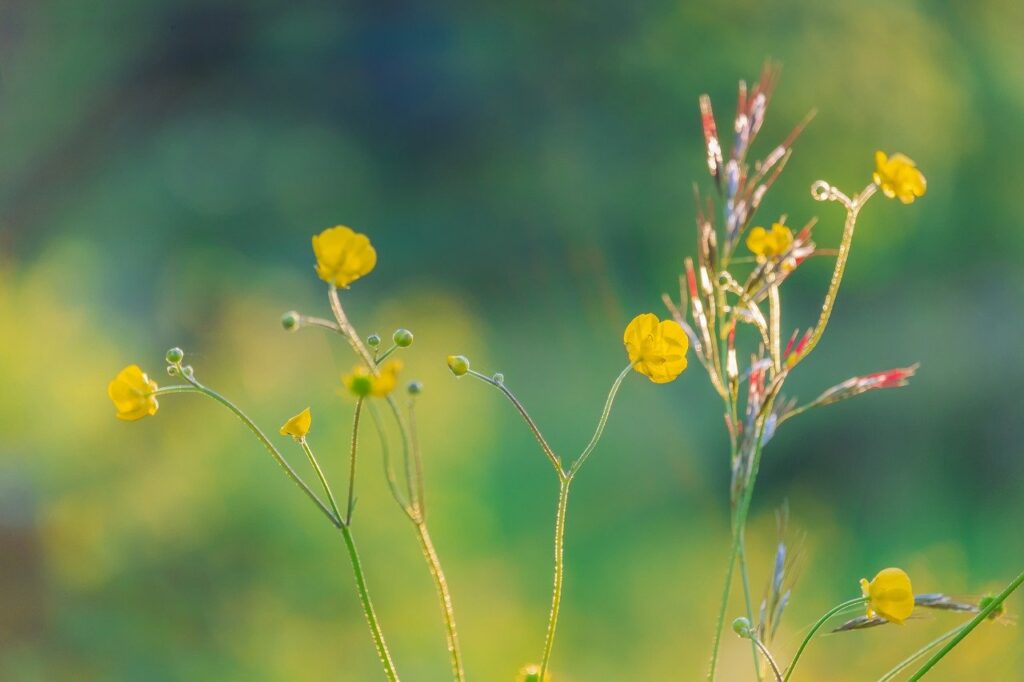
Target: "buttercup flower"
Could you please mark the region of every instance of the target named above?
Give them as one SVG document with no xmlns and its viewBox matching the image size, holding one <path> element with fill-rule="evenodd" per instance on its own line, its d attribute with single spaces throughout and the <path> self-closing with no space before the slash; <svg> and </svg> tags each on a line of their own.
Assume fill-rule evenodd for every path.
<svg viewBox="0 0 1024 682">
<path fill-rule="evenodd" d="M 635 370 L 646 376 L 654 383 L 666 383 L 673 380 L 686 369 L 687 363 L 686 355 L 689 344 L 688 338 L 680 325 L 672 320 L 659 321 L 658 317 L 650 312 L 635 317 L 626 328 L 623 339 L 630 360 Z"/>
<path fill-rule="evenodd" d="M 345 226 L 336 226 L 325 230 L 312 238 L 312 244 L 317 263 L 316 270 L 320 278 L 339 287 L 346 287 L 353 282 L 372 271 L 376 264 L 377 256 L 367 236 L 356 232 Z"/>
<path fill-rule="evenodd" d="M 927 185 L 925 177 L 917 168 L 913 160 L 903 154 L 897 153 L 890 157 L 880 150 L 875 153 L 876 170 L 873 174 L 873 181 L 888 198 L 898 198 L 903 204 L 909 204 L 926 193 Z"/>
<path fill-rule="evenodd" d="M 158 409 L 158 402 L 154 394 L 158 388 L 157 383 L 149 379 L 139 366 L 133 364 L 122 369 L 114 379 L 108 384 L 108 395 L 116 407 L 116 416 L 120 419 L 128 421 L 138 420 L 146 416 L 154 415 Z"/>
<path fill-rule="evenodd" d="M 774 223 L 770 231 L 759 225 L 751 229 L 746 241 L 747 248 L 758 257 L 766 259 L 776 258 L 787 252 L 793 244 L 793 235 L 790 229 L 782 224 Z"/>
<path fill-rule="evenodd" d="M 869 582 L 865 579 L 859 580 L 863 595 L 867 600 L 867 616 L 873 619 L 876 615 L 896 624 L 901 624 L 912 614 L 915 604 L 914 595 L 910 579 L 906 572 L 898 568 L 886 568 L 881 571 Z"/>
<path fill-rule="evenodd" d="M 400 360 L 388 360 L 379 369 L 379 374 L 375 376 L 363 365 L 356 365 L 350 373 L 343 376 L 341 380 L 351 393 L 359 397 L 375 397 L 382 398 L 387 396 L 396 388 L 398 381 L 398 375 L 403 366 Z"/>
<path fill-rule="evenodd" d="M 292 436 L 297 441 L 303 439 L 307 434 L 311 425 L 311 413 L 310 408 L 306 407 L 303 411 L 289 419 L 285 423 L 280 429 L 280 435 Z"/>
</svg>

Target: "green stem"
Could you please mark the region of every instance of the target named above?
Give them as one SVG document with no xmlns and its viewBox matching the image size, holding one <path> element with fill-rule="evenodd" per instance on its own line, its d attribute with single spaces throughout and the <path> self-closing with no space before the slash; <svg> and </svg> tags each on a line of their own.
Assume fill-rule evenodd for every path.
<svg viewBox="0 0 1024 682">
<path fill-rule="evenodd" d="M 616 396 L 623 381 L 632 369 L 631 363 L 623 369 L 613 383 L 607 397 L 595 431 L 590 441 L 579 456 L 571 465 L 567 475 L 570 479 L 577 473 L 596 446 L 603 434 Z"/>
<path fill-rule="evenodd" d="M 746 615 L 747 619 L 752 623 L 754 622 L 745 550 L 745 538 L 740 545 L 740 550 L 738 558 L 740 569 Z M 761 678 L 760 669 L 760 661 L 758 655 L 759 642 L 756 637 L 751 637 L 752 649 L 755 671 L 755 677 L 760 682 Z"/>
<path fill-rule="evenodd" d="M 565 473 L 562 468 L 560 461 L 540 431 L 538 426 L 527 412 L 525 407 L 503 382 L 498 382 L 470 368 L 468 374 L 499 389 L 514 406 L 528 426 L 557 473 L 560 480 L 565 479 Z"/>
<path fill-rule="evenodd" d="M 311 465 L 317 475 L 324 490 L 328 497 L 332 510 L 337 518 L 342 518 L 341 514 L 331 488 L 321 467 L 311 448 L 304 437 L 299 439 L 299 443 Z"/>
<path fill-rule="evenodd" d="M 878 682 L 887 682 L 892 679 L 900 672 L 909 666 L 929 651 L 956 634 L 962 629 L 963 625 L 961 624 L 925 645 L 916 651 L 879 678 Z"/>
<path fill-rule="evenodd" d="M 374 375 L 378 374 L 376 362 L 349 320 L 341 304 L 337 288 L 331 284 L 328 288 L 330 305 L 339 327 L 338 331 L 348 340 L 353 349 Z"/>
<path fill-rule="evenodd" d="M 350 451 L 350 457 L 349 480 L 346 513 L 346 524 L 351 524 L 355 501 L 354 491 L 355 485 L 358 442 L 358 435 L 361 418 L 362 409 L 364 400 L 361 398 L 357 400 L 354 412 Z"/>
<path fill-rule="evenodd" d="M 783 682 L 783 677 L 776 661 L 768 649 L 755 635 L 750 638 L 755 648 L 755 652 L 759 650 L 769 664 L 770 667 L 777 682 Z"/>
<path fill-rule="evenodd" d="M 782 682 L 788 682 L 803 652 L 813 637 L 826 621 L 838 613 L 850 607 L 865 603 L 866 598 L 861 597 L 852 599 L 835 606 L 818 619 L 808 632 L 798 648 L 796 653 L 785 674 Z"/>
<path fill-rule="evenodd" d="M 572 480 L 571 476 L 560 479 L 560 486 L 556 516 L 554 546 L 554 573 L 552 597 L 552 601 L 546 633 L 544 650 L 541 662 L 539 680 L 545 680 L 552 651 L 559 612 L 562 590 L 564 570 L 563 557 L 565 522 L 569 488 Z"/>
<path fill-rule="evenodd" d="M 239 408 L 229 400 L 217 392 L 201 384 L 192 377 L 182 372 L 183 378 L 190 384 L 191 388 L 183 386 L 166 387 L 158 390 L 155 394 L 165 394 L 192 391 L 197 392 L 214 400 L 226 407 L 247 426 L 260 443 L 265 447 L 274 459 L 282 468 L 286 474 L 310 499 L 331 522 L 334 526 L 339 526 L 342 522 L 341 518 L 336 516 L 320 499 L 285 459 L 280 452 L 256 424 Z"/>
<path fill-rule="evenodd" d="M 453 676 L 456 682 L 464 682 L 465 676 L 462 662 L 453 606 L 447 582 L 427 528 L 425 522 L 416 522 L 416 527 L 421 549 L 426 560 L 438 594 L 446 630 L 446 636 Z"/>
<path fill-rule="evenodd" d="M 347 547 L 365 617 L 372 634 L 379 658 L 383 666 L 387 678 L 392 682 L 397 682 L 399 678 L 385 641 L 382 631 L 372 604 L 360 561 L 350 529 L 347 525 L 342 524 L 340 528 Z"/>
<path fill-rule="evenodd" d="M 1006 598 L 1024 583 L 1024 572 L 1022 572 L 998 595 L 991 600 L 974 618 L 961 628 L 959 632 L 939 651 L 934 654 L 907 682 L 913 682 L 921 678 L 981 623 L 991 614 L 1002 605 Z"/>
</svg>

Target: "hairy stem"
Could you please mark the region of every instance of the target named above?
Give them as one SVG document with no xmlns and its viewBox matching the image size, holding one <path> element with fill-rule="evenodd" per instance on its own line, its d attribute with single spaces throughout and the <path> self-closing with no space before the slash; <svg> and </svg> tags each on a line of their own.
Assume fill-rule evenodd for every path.
<svg viewBox="0 0 1024 682">
<path fill-rule="evenodd" d="M 753 624 L 754 620 L 751 600 L 745 546 L 745 539 L 740 544 L 740 549 L 738 558 L 740 569 L 741 578 L 746 616 L 749 621 Z M 756 637 L 751 637 L 752 651 L 754 664 L 755 676 L 758 682 L 761 680 L 760 667 L 761 669 L 758 653 L 759 643 Z"/>
<path fill-rule="evenodd" d="M 548 621 L 545 639 L 544 649 L 541 662 L 539 679 L 544 680 L 548 669 L 553 646 L 560 606 L 564 572 L 563 556 L 564 542 L 565 521 L 569 489 L 572 479 L 567 477 L 560 480 L 560 487 L 556 515 L 554 545 L 554 573 L 551 608 Z"/>
<path fill-rule="evenodd" d="M 446 630 L 447 643 L 454 681 L 463 682 L 465 678 L 451 597 L 446 579 L 441 566 L 440 561 L 432 542 L 426 524 L 419 521 L 416 526 L 421 549 L 426 560 L 436 587 L 441 607 Z"/>
<path fill-rule="evenodd" d="M 387 678 L 392 682 L 397 682 L 399 678 L 384 638 L 383 633 L 372 604 L 359 557 L 354 542 L 350 528 L 346 525 L 342 524 L 340 528 L 344 538 L 352 566 L 358 591 L 365 617 L 372 634 L 379 658 L 383 666 Z"/>
<path fill-rule="evenodd" d="M 355 490 L 356 468 L 358 444 L 358 435 L 361 418 L 362 409 L 364 400 L 361 398 L 357 400 L 354 412 L 350 451 L 350 460 L 348 490 L 346 513 L 346 524 L 351 524 L 352 516 L 355 503 Z"/>
</svg>

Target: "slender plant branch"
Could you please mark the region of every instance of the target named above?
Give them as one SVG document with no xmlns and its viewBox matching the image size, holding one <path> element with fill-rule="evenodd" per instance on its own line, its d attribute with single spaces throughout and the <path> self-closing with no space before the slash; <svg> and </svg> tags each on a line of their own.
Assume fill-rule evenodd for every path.
<svg viewBox="0 0 1024 682">
<path fill-rule="evenodd" d="M 570 467 L 567 477 L 572 478 L 580 469 L 601 439 L 609 417 L 616 396 L 623 381 L 632 369 L 631 363 L 622 370 L 613 383 L 607 397 L 595 431 L 590 441 Z"/>
<path fill-rule="evenodd" d="M 557 473 L 560 480 L 565 478 L 565 474 L 559 459 L 545 439 L 536 423 L 530 416 L 523 405 L 503 382 L 498 382 L 489 377 L 469 368 L 468 374 L 496 388 L 503 393 L 516 409 L 528 426 Z"/>
<path fill-rule="evenodd" d="M 842 603 L 834 607 L 820 617 L 810 629 L 799 646 L 793 659 L 787 669 L 782 682 L 788 682 L 796 666 L 804 651 L 813 637 L 826 621 L 843 610 L 865 603 L 866 598 L 860 597 Z"/>
<path fill-rule="evenodd" d="M 976 614 L 974 618 L 962 627 L 958 632 L 941 650 L 937 652 L 909 678 L 907 682 L 914 682 L 922 677 L 929 671 L 947 654 L 954 648 L 981 623 L 1000 607 L 1009 596 L 1024 583 L 1024 572 L 1022 572 L 1000 593 L 995 597 L 982 609 Z"/>
<path fill-rule="evenodd" d="M 783 677 L 777 663 L 766 646 L 760 640 L 757 636 L 752 634 L 750 638 L 756 649 L 764 656 L 770 667 L 777 682 L 783 682 Z"/>
<path fill-rule="evenodd" d="M 892 679 L 899 673 L 934 648 L 956 634 L 962 629 L 963 623 L 928 643 L 899 663 L 878 679 L 878 682 L 887 682 Z"/>
<path fill-rule="evenodd" d="M 744 603 L 747 619 L 752 623 L 754 622 L 750 588 L 746 557 L 745 538 L 740 544 L 739 557 L 738 557 L 740 569 L 741 581 L 743 589 Z M 752 636 L 751 638 L 755 672 L 755 676 L 758 682 L 761 680 L 760 660 L 758 656 L 759 643 L 756 637 Z"/>
<path fill-rule="evenodd" d="M 349 342 L 353 349 L 374 375 L 378 374 L 377 364 L 373 357 L 349 320 L 341 304 L 337 287 L 329 284 L 328 291 L 328 296 L 331 308 L 338 325 L 338 330 Z"/>
<path fill-rule="evenodd" d="M 539 680 L 545 680 L 550 661 L 558 619 L 564 576 L 564 564 L 563 559 L 565 522 L 569 489 L 572 481 L 571 477 L 560 478 L 559 494 L 557 506 L 555 528 L 554 555 L 554 573 L 551 608 L 546 631 L 544 649 L 541 662 Z"/>
<path fill-rule="evenodd" d="M 393 467 L 391 462 L 389 441 L 380 414 L 373 401 L 369 401 L 368 407 L 375 426 L 380 444 L 384 471 L 392 496 L 405 513 L 411 520 L 415 520 L 414 512 L 409 501 L 404 498 Z"/>
<path fill-rule="evenodd" d="M 321 511 L 335 527 L 339 526 L 342 521 L 320 499 L 316 494 L 287 461 L 276 447 L 256 424 L 239 408 L 224 396 L 200 383 L 183 370 L 179 370 L 182 377 L 190 384 L 191 388 L 183 386 L 174 386 L 158 389 L 156 395 L 192 391 L 197 392 L 214 400 L 226 407 L 240 420 L 246 425 L 257 439 L 268 451 L 289 477 Z"/>
<path fill-rule="evenodd" d="M 448 649 L 453 676 L 456 682 L 464 682 L 465 678 L 458 637 L 453 606 L 447 582 L 436 551 L 434 547 L 425 522 L 421 520 L 415 524 L 422 551 L 427 561 L 438 595 L 445 625 Z"/>
<path fill-rule="evenodd" d="M 356 468 L 358 445 L 358 436 L 364 399 L 358 398 L 354 411 L 350 451 L 350 458 L 348 492 L 346 511 L 346 524 L 351 524 L 353 511 L 355 504 L 355 490 Z"/>
<path fill-rule="evenodd" d="M 317 475 L 324 490 L 327 495 L 332 509 L 336 517 L 341 519 L 343 514 L 341 514 L 331 488 L 321 467 L 306 439 L 303 437 L 298 440 L 300 446 L 306 455 L 312 467 Z M 347 518 L 346 523 L 351 521 Z"/>
</svg>

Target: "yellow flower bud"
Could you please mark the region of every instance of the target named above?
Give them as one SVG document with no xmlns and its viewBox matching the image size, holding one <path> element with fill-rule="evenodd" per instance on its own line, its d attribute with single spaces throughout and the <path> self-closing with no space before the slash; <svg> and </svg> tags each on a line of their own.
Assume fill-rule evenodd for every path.
<svg viewBox="0 0 1024 682">
<path fill-rule="evenodd" d="M 403 366 L 399 360 L 388 360 L 378 369 L 379 373 L 375 376 L 365 365 L 356 365 L 349 374 L 343 375 L 342 380 L 343 384 L 348 388 L 350 392 L 358 397 L 377 397 L 382 398 L 387 396 L 396 388 L 398 381 L 398 375 Z"/>
<path fill-rule="evenodd" d="M 901 624 L 912 614 L 915 604 L 914 595 L 910 579 L 906 572 L 898 568 L 886 568 L 879 572 L 870 582 L 865 579 L 861 579 L 860 584 L 863 596 L 867 599 L 867 617 L 872 618 L 879 615 L 892 623 Z"/>
<path fill-rule="evenodd" d="M 292 436 L 297 441 L 303 439 L 309 431 L 311 424 L 311 413 L 310 408 L 306 407 L 303 411 L 289 419 L 285 423 L 280 429 L 280 435 Z"/>
<path fill-rule="evenodd" d="M 783 224 L 774 223 L 770 231 L 761 226 L 754 227 L 750 230 L 746 242 L 748 249 L 758 257 L 766 259 L 776 258 L 784 254 L 791 248 L 793 241 L 793 235 L 790 229 Z"/>
<path fill-rule="evenodd" d="M 124 368 L 108 385 L 108 395 L 116 407 L 116 416 L 120 419 L 127 421 L 132 421 L 153 415 L 158 411 L 158 402 L 154 394 L 158 388 L 157 383 L 149 379 L 139 366 L 133 364 Z"/>
<path fill-rule="evenodd" d="M 316 270 L 320 278 L 339 287 L 346 287 L 353 282 L 371 272 L 375 268 L 377 257 L 375 251 L 366 235 L 360 234 L 345 226 L 336 226 L 325 230 L 312 238 L 312 244 L 317 263 Z"/>
<path fill-rule="evenodd" d="M 450 355 L 447 359 L 447 363 L 449 368 L 455 376 L 460 377 L 469 372 L 470 368 L 470 363 L 469 359 L 461 355 Z"/>
<path fill-rule="evenodd" d="M 917 168 L 913 160 L 903 154 L 897 153 L 889 157 L 880 150 L 875 153 L 876 170 L 873 174 L 873 181 L 888 198 L 898 198 L 903 204 L 909 204 L 926 193 L 927 185 L 925 177 Z"/>
<path fill-rule="evenodd" d="M 660 321 L 656 315 L 648 313 L 635 317 L 626 328 L 623 339 L 630 360 L 635 370 L 646 376 L 654 383 L 667 383 L 673 380 L 686 369 L 689 340 L 681 326 L 673 320 Z"/>
</svg>

